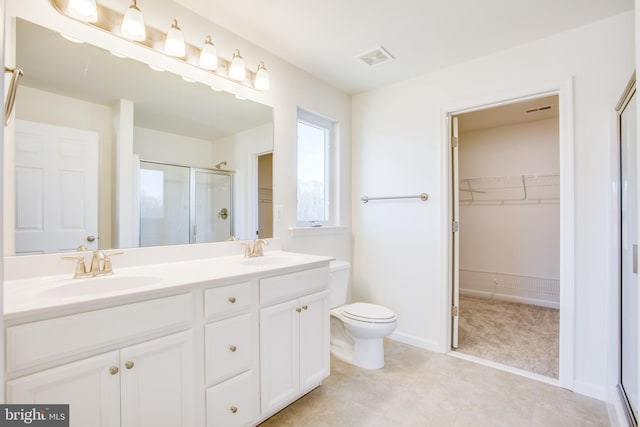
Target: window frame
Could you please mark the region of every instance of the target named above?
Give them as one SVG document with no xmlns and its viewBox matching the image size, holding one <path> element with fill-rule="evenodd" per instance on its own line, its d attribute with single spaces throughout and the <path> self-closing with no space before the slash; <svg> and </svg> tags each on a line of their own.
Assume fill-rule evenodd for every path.
<svg viewBox="0 0 640 427">
<path fill-rule="evenodd" d="M 335 163 L 335 158 L 334 154 L 336 143 L 336 134 L 337 122 L 317 114 L 303 109 L 297 108 L 296 133 L 296 223 L 297 227 L 313 227 L 332 226 L 336 225 L 336 214 L 335 212 L 337 192 L 334 185 L 335 181 L 334 171 L 337 170 Z M 324 171 L 325 183 L 324 181 L 325 201 L 324 209 L 327 218 L 324 220 L 319 220 L 311 221 L 298 219 L 298 153 L 299 149 L 298 130 L 299 123 L 325 130 L 326 134 L 324 152 L 324 161 L 325 159 Z"/>
</svg>

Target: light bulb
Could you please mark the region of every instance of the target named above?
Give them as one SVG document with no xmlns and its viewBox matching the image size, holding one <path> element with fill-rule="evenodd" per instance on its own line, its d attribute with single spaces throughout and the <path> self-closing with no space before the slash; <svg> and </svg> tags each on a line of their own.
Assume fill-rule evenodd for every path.
<svg viewBox="0 0 640 427">
<path fill-rule="evenodd" d="M 145 40 L 146 36 L 146 32 L 144 20 L 142 13 L 137 6 L 137 0 L 132 0 L 132 3 L 127 10 L 122 21 L 121 30 L 122 35 L 132 40 L 141 41 Z"/>
<path fill-rule="evenodd" d="M 178 28 L 177 20 L 174 19 L 171 27 L 166 37 L 165 44 L 165 53 L 173 56 L 180 57 L 184 57 L 185 53 L 185 46 L 184 37 L 179 27 Z"/>
<path fill-rule="evenodd" d="M 216 70 L 218 66 L 217 52 L 215 46 L 212 42 L 210 36 L 207 37 L 201 50 L 199 61 L 200 67 L 210 70 Z"/>
<path fill-rule="evenodd" d="M 233 55 L 232 61 L 229 70 L 229 77 L 234 80 L 239 81 L 244 81 L 246 78 L 246 70 L 243 58 L 240 54 L 239 50 L 236 50 Z"/>
<path fill-rule="evenodd" d="M 265 91 L 269 90 L 270 84 L 269 79 L 268 72 L 263 62 L 260 62 L 255 76 L 254 83 L 254 87 L 256 90 Z"/>
<path fill-rule="evenodd" d="M 95 0 L 69 0 L 67 9 L 70 15 L 77 19 L 87 22 L 97 22 L 97 8 Z"/>
</svg>

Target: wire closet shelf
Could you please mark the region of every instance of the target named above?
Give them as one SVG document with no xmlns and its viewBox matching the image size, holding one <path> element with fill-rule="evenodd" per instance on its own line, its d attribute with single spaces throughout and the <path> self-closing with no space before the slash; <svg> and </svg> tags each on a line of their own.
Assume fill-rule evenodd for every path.
<svg viewBox="0 0 640 427">
<path fill-rule="evenodd" d="M 459 179 L 459 198 L 460 204 L 468 205 L 477 204 L 520 204 L 543 203 L 559 203 L 560 197 L 560 180 L 558 174 L 547 174 L 543 175 L 519 175 L 475 178 Z"/>
</svg>

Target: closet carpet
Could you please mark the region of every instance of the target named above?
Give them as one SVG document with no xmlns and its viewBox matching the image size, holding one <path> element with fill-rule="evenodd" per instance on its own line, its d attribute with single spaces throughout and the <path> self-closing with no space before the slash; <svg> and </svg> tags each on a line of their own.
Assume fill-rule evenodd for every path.
<svg viewBox="0 0 640 427">
<path fill-rule="evenodd" d="M 459 309 L 459 352 L 553 378 L 558 378 L 559 353 L 559 310 L 537 306 L 469 296 L 460 294 Z"/>
</svg>

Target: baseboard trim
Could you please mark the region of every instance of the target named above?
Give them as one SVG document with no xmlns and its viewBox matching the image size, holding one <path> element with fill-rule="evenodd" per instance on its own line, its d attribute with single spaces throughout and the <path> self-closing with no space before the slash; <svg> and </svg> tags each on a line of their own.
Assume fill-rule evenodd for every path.
<svg viewBox="0 0 640 427">
<path fill-rule="evenodd" d="M 470 289 L 464 289 L 460 288 L 460 294 L 490 299 L 494 299 L 503 301 L 534 305 L 551 308 L 558 309 L 560 308 L 560 304 L 555 302 L 520 296 L 516 296 Z"/>
<path fill-rule="evenodd" d="M 612 427 L 635 427 L 629 420 L 627 412 L 626 402 L 624 402 L 624 398 L 616 385 L 609 389 L 609 397 L 607 406 L 609 419 Z"/>
<path fill-rule="evenodd" d="M 582 381 L 576 380 L 574 383 L 574 392 L 606 402 L 609 400 L 609 393 L 606 386 L 600 386 Z"/>
<path fill-rule="evenodd" d="M 441 346 L 437 342 L 418 337 L 403 333 L 395 332 L 390 335 L 386 338 L 396 341 L 435 352 L 439 353 L 443 353 Z"/>
</svg>

